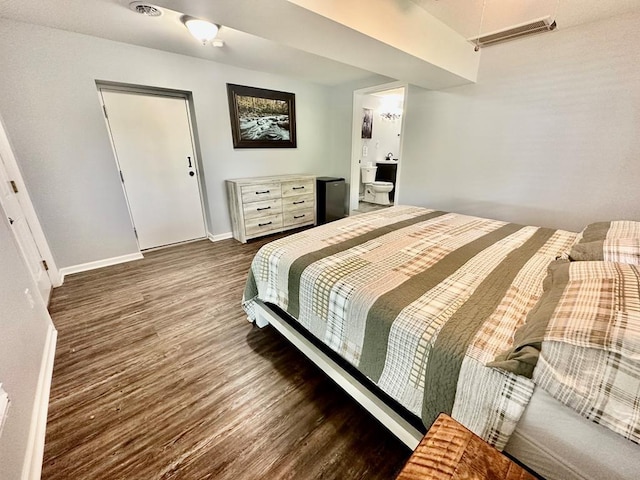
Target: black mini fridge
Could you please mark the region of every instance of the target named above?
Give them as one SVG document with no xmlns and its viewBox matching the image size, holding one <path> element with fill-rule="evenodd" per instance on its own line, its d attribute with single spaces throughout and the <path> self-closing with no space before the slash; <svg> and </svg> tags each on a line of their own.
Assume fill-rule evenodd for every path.
<svg viewBox="0 0 640 480">
<path fill-rule="evenodd" d="M 330 177 L 316 177 L 316 184 L 317 206 L 317 224 L 319 225 L 343 218 L 345 217 L 345 204 L 346 186 L 344 178 Z"/>
</svg>

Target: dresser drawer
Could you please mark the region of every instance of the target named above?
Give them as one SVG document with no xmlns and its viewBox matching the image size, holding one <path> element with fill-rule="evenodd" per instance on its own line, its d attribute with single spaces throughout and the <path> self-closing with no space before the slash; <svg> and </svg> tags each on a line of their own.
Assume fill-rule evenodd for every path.
<svg viewBox="0 0 640 480">
<path fill-rule="evenodd" d="M 284 214 L 284 226 L 287 227 L 295 225 L 301 224 L 313 223 L 315 220 L 315 213 L 313 209 L 308 209 L 304 210 L 297 210 L 286 212 Z"/>
<path fill-rule="evenodd" d="M 283 217 L 281 213 L 274 215 L 270 215 L 252 219 L 245 219 L 245 231 L 247 237 L 251 237 L 265 234 L 273 230 L 280 230 L 283 226 Z"/>
<path fill-rule="evenodd" d="M 280 183 L 273 183 L 271 184 L 264 184 L 241 186 L 242 204 L 267 200 L 281 197 L 282 192 Z"/>
<path fill-rule="evenodd" d="M 312 192 L 311 194 L 307 194 L 291 196 L 283 198 L 282 205 L 283 211 L 291 211 L 296 210 L 313 208 L 315 204 L 315 196 Z"/>
<path fill-rule="evenodd" d="M 227 197 L 233 233 L 233 237 L 244 243 L 251 239 L 291 229 L 315 224 L 315 210 L 316 206 L 315 191 L 316 179 L 315 175 L 299 174 L 286 174 L 286 175 L 243 178 L 226 180 Z"/>
<path fill-rule="evenodd" d="M 308 179 L 297 181 L 290 181 L 282 182 L 282 197 L 286 197 L 310 193 L 314 194 L 314 180 Z"/>
<path fill-rule="evenodd" d="M 282 202 L 280 198 L 275 199 L 248 203 L 243 205 L 244 216 L 245 220 L 264 217 L 267 216 L 282 213 Z"/>
</svg>

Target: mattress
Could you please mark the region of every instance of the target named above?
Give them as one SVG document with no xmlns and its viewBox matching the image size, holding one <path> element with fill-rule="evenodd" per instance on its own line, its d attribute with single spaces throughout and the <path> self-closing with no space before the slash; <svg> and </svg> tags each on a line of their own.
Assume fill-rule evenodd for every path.
<svg viewBox="0 0 640 480">
<path fill-rule="evenodd" d="M 511 455 L 548 480 L 625 480 L 635 479 L 640 476 L 640 447 L 609 429 L 588 420 L 556 400 L 540 388 L 536 387 L 528 405 L 523 414 L 504 451 Z"/>
</svg>

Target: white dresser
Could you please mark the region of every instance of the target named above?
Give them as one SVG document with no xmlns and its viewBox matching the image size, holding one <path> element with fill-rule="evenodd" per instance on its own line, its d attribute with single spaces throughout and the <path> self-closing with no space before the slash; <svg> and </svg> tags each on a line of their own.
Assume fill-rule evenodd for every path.
<svg viewBox="0 0 640 480">
<path fill-rule="evenodd" d="M 226 181 L 228 198 L 234 238 L 244 243 L 253 238 L 286 230 L 314 224 L 316 220 L 315 189 L 315 175 L 281 175 L 277 176 L 232 179 Z"/>
</svg>

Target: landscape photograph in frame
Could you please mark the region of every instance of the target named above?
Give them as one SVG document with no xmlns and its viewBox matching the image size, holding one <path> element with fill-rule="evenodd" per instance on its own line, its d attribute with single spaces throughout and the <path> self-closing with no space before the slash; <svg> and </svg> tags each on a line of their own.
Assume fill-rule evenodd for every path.
<svg viewBox="0 0 640 480">
<path fill-rule="evenodd" d="M 227 89 L 231 124 L 234 148 L 296 148 L 295 94 L 291 93 L 233 84 L 227 84 Z"/>
</svg>

